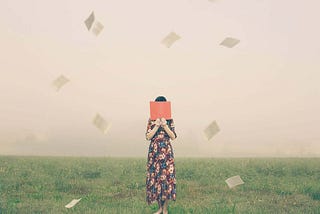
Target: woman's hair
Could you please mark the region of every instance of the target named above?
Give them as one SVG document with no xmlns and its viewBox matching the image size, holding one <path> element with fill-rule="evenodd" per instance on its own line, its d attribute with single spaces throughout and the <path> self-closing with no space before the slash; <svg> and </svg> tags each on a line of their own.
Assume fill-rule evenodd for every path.
<svg viewBox="0 0 320 214">
<path fill-rule="evenodd" d="M 157 102 L 166 102 L 167 101 L 165 97 L 163 96 L 159 96 L 154 100 Z"/>
</svg>

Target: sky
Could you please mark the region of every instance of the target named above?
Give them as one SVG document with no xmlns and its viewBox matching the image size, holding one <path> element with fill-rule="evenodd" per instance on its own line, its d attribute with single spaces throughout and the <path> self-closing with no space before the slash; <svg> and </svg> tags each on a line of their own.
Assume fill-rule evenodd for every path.
<svg viewBox="0 0 320 214">
<path fill-rule="evenodd" d="M 0 15 L 0 99 L 0 155 L 102 156 L 133 156 L 146 157 L 149 144 L 145 139 L 146 126 L 149 115 L 149 102 L 162 94 L 172 103 L 172 113 L 178 137 L 172 143 L 176 157 L 260 157 L 269 156 L 292 157 L 320 156 L 319 132 L 320 110 L 320 30 L 318 26 L 320 2 L 315 0 L 303 1 L 289 0 L 215 0 L 167 0 L 157 1 L 151 0 L 119 1 L 115 0 L 95 1 L 58 0 L 54 1 L 33 0 L 27 1 L 1 0 Z M 98 37 L 88 30 L 83 22 L 94 11 L 96 19 L 105 26 Z M 113 125 L 105 136 L 91 123 L 97 112 Z M 203 130 L 215 119 L 221 130 L 209 141 L 203 137 Z M 177 33 L 181 38 L 168 48 L 161 44 L 162 39 L 171 32 Z M 52 82 L 62 74 L 71 80 L 57 92 L 52 86 Z M 219 45 L 226 36 L 239 39 L 240 43 L 231 49 Z"/>
</svg>

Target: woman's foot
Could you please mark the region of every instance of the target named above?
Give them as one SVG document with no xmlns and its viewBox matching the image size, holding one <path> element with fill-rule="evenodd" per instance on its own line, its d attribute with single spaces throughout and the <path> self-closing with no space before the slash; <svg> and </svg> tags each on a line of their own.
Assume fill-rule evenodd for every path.
<svg viewBox="0 0 320 214">
<path fill-rule="evenodd" d="M 168 200 L 166 200 L 163 207 L 163 214 L 168 214 Z"/>
<path fill-rule="evenodd" d="M 159 210 L 153 214 L 161 214 L 163 210 L 161 209 L 163 208 L 159 208 Z"/>
</svg>

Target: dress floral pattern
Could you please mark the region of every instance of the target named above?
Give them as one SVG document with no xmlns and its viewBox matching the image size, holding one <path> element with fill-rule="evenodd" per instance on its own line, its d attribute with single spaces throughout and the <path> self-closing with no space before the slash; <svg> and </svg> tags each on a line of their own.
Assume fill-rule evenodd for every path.
<svg viewBox="0 0 320 214">
<path fill-rule="evenodd" d="M 161 126 L 160 127 L 152 138 L 150 142 L 149 150 L 148 150 L 146 182 L 146 200 L 149 205 L 156 201 L 160 204 L 163 205 L 166 199 L 169 200 L 169 199 L 176 200 L 176 182 L 175 169 L 174 156 L 173 149 L 171 145 L 171 140 L 169 136 Z M 148 120 L 147 130 L 146 134 L 147 134 L 155 127 L 154 120 Z M 173 120 L 167 120 L 168 126 L 175 135 L 177 137 Z"/>
</svg>

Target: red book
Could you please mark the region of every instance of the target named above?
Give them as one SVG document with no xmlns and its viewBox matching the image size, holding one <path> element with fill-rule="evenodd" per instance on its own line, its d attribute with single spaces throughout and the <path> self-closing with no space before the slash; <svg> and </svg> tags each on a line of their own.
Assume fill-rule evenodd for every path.
<svg viewBox="0 0 320 214">
<path fill-rule="evenodd" d="M 158 118 L 165 118 L 166 120 L 171 119 L 171 103 L 170 101 L 162 102 L 150 101 L 150 119 L 152 120 L 156 120 Z"/>
</svg>

